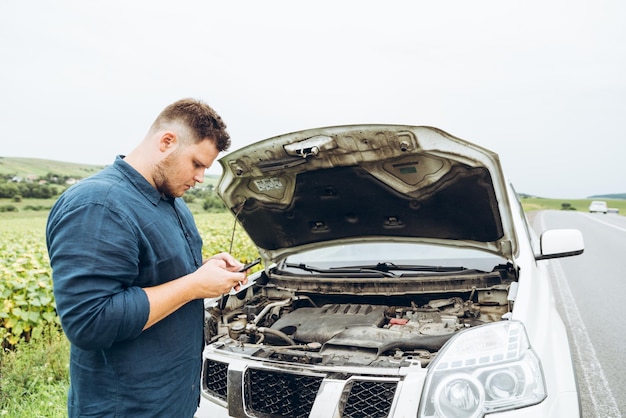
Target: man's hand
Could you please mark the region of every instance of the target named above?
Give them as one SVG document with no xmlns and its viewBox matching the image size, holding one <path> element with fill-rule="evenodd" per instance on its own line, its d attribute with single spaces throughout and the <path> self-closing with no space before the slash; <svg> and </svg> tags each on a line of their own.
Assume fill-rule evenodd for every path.
<svg viewBox="0 0 626 418">
<path fill-rule="evenodd" d="M 197 289 L 201 298 L 207 298 L 216 297 L 228 293 L 232 289 L 238 290 L 239 286 L 247 283 L 246 273 L 238 271 L 243 267 L 242 263 L 235 259 L 229 253 L 220 253 L 206 260 L 200 268 L 196 272 L 191 274 L 196 276 L 194 280 L 197 281 Z"/>
<path fill-rule="evenodd" d="M 150 314 L 143 330 L 145 330 L 169 315 L 191 300 L 218 297 L 229 292 L 233 289 L 238 290 L 240 286 L 247 283 L 246 272 L 238 272 L 244 265 L 227 253 L 220 253 L 209 258 L 194 272 L 174 280 L 152 287 L 144 288 L 150 304 Z"/>
</svg>

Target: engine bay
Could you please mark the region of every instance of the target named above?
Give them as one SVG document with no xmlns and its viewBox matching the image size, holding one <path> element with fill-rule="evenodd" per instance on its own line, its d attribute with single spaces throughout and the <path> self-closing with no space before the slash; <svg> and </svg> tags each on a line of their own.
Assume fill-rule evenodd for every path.
<svg viewBox="0 0 626 418">
<path fill-rule="evenodd" d="M 206 308 L 205 341 L 217 350 L 225 350 L 232 354 L 292 363 L 332 366 L 357 366 L 398 367 L 419 364 L 425 368 L 445 343 L 460 330 L 502 320 L 512 309 L 511 289 L 516 285 L 505 271 L 475 274 L 471 277 L 437 277 L 439 288 L 424 285 L 424 280 L 406 280 L 388 288 L 386 294 L 373 294 L 361 286 L 351 291 L 329 293 L 323 283 L 315 285 L 308 281 L 306 287 L 269 284 L 261 280 L 239 293 L 225 296 Z M 463 283 L 463 286 L 448 287 L 449 283 Z M 326 290 L 320 294 L 314 288 Z"/>
</svg>

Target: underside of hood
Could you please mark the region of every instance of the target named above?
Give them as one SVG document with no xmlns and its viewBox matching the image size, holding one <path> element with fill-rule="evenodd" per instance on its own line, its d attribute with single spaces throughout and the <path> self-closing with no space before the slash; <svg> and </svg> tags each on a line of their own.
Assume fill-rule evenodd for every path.
<svg viewBox="0 0 626 418">
<path fill-rule="evenodd" d="M 498 158 L 495 153 L 452 136 L 436 128 L 393 125 L 356 125 L 312 129 L 269 138 L 230 153 L 220 159 L 223 171 L 216 191 L 268 261 L 302 249 L 345 242 L 380 240 L 427 242 L 463 247 L 467 246 L 483 249 L 510 259 L 516 250 L 516 244 L 512 238 L 507 193 Z"/>
</svg>

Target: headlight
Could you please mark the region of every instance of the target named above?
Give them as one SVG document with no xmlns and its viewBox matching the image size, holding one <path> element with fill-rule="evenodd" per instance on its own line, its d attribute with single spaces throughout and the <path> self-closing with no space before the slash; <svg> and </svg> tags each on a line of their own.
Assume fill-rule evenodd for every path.
<svg viewBox="0 0 626 418">
<path fill-rule="evenodd" d="M 460 333 L 445 345 L 430 366 L 423 391 L 419 414 L 420 418 L 441 418 L 445 417 L 466 418 L 477 418 L 489 413 L 524 407 L 536 404 L 544 400 L 546 396 L 544 381 L 540 360 L 532 349 L 522 323 L 515 321 L 503 321 L 469 329 Z"/>
</svg>

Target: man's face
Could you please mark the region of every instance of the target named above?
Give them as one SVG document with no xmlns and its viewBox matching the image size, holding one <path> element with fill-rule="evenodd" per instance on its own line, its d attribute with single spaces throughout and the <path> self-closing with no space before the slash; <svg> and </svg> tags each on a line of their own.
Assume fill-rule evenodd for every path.
<svg viewBox="0 0 626 418">
<path fill-rule="evenodd" d="M 177 147 L 166 157 L 156 165 L 153 176 L 153 180 L 158 191 L 165 196 L 170 197 L 179 197 L 192 187 L 197 183 L 202 183 L 204 179 L 205 170 L 210 167 L 218 156 L 219 152 L 214 143 L 214 141 L 206 139 L 198 143 L 188 144 L 179 143 Z"/>
</svg>

